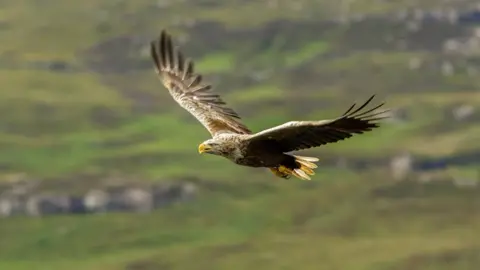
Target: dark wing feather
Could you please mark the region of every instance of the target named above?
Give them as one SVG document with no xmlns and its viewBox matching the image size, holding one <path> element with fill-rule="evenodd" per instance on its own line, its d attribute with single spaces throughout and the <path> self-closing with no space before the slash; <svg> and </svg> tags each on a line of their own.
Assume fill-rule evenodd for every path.
<svg viewBox="0 0 480 270">
<path fill-rule="evenodd" d="M 192 114 L 210 133 L 213 137 L 216 133 L 225 132 L 247 134 L 251 133 L 249 129 L 239 121 L 240 117 L 235 111 L 228 107 L 218 94 L 211 92 L 211 85 L 204 83 L 200 74 L 196 74 L 194 70 L 194 64 L 190 59 L 185 60 L 183 54 L 174 47 L 170 36 L 164 29 L 160 35 L 159 39 L 150 43 L 151 55 L 155 64 L 156 70 L 164 85 L 177 103 Z"/>
<path fill-rule="evenodd" d="M 332 120 L 310 121 L 292 121 L 254 134 L 249 138 L 250 142 L 267 141 L 275 141 L 280 148 L 282 152 L 286 152 L 316 147 L 330 143 L 334 143 L 351 137 L 355 134 L 361 134 L 379 126 L 377 120 L 385 118 L 380 115 L 387 111 L 374 112 L 385 104 L 383 103 L 367 110 L 363 110 L 375 96 L 371 96 L 364 104 L 356 109 L 354 103 L 342 116 Z"/>
</svg>

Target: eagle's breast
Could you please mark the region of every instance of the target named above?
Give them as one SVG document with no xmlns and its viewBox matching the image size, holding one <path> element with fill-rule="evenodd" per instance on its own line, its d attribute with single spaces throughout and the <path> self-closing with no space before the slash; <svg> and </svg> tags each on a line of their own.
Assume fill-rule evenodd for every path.
<svg viewBox="0 0 480 270">
<path fill-rule="evenodd" d="M 222 155 L 226 158 L 240 165 L 242 160 L 245 156 L 246 141 L 243 134 L 224 133 L 216 135 L 216 140 L 221 141 L 222 151 Z"/>
</svg>

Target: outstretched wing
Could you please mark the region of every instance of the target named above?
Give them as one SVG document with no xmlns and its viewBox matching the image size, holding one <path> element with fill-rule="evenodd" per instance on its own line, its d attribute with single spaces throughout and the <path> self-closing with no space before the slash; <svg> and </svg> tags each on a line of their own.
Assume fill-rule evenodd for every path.
<svg viewBox="0 0 480 270">
<path fill-rule="evenodd" d="M 182 107 L 192 114 L 210 133 L 213 136 L 218 133 L 225 132 L 247 134 L 251 133 L 247 127 L 238 121 L 240 118 L 237 113 L 227 106 L 218 94 L 212 93 L 211 89 L 211 85 L 204 83 L 201 75 L 195 73 L 194 68 L 194 63 L 190 60 L 185 60 L 183 55 L 178 49 L 173 47 L 171 36 L 163 29 L 158 40 L 152 41 L 150 45 L 151 55 L 154 61 L 157 72 L 162 82 L 176 102 Z"/>
<path fill-rule="evenodd" d="M 374 98 L 374 94 L 359 108 L 354 110 L 356 104 L 353 104 L 342 116 L 332 120 L 310 121 L 292 121 L 254 134 L 249 138 L 250 142 L 260 142 L 265 141 L 272 142 L 284 152 L 306 149 L 340 141 L 353 136 L 353 134 L 361 134 L 374 128 L 378 127 L 377 121 L 386 117 L 379 116 L 387 111 L 377 112 L 374 111 L 384 105 L 384 102 L 371 109 L 362 111 L 370 102 Z"/>
</svg>

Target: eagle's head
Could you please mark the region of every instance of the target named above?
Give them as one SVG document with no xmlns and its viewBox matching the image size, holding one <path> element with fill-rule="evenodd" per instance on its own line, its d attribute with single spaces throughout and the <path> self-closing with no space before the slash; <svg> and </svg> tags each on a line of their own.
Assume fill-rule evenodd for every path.
<svg viewBox="0 0 480 270">
<path fill-rule="evenodd" d="M 213 139 L 210 139 L 205 141 L 199 145 L 198 150 L 200 154 L 205 153 L 217 155 L 222 155 L 224 152 L 224 148 L 222 144 L 218 142 Z"/>
</svg>

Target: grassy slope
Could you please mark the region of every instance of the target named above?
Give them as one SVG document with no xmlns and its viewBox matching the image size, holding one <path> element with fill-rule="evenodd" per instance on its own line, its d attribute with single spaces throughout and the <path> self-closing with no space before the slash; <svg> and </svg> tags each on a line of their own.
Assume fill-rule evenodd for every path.
<svg viewBox="0 0 480 270">
<path fill-rule="evenodd" d="M 124 78 L 141 91 L 153 93 L 163 114 L 132 114 L 132 102 L 113 87 L 102 84 L 99 77 L 87 72 L 53 73 L 25 68 L 7 70 L 4 66 L 40 60 L 62 60 L 83 70 L 78 53 L 99 41 L 143 27 L 141 31 L 152 34 L 175 17 L 186 13 L 198 19 L 213 19 L 234 27 L 254 27 L 275 18 L 297 18 L 300 13 L 290 12 L 283 0 L 280 9 L 252 18 L 244 15 L 265 6 L 252 1 L 249 5 L 226 0 L 220 7 L 187 9 L 181 4 L 173 4 L 170 13 L 144 9 L 152 1 L 82 1 L 69 3 L 62 1 L 43 1 L 41 6 L 35 6 L 34 1 L 1 1 L 0 20 L 9 23 L 9 28 L 1 30 L 0 57 L 0 120 L 4 125 L 0 134 L 0 162 L 9 172 L 26 171 L 37 176 L 60 176 L 84 172 L 102 173 L 119 170 L 153 178 L 173 176 L 198 175 L 222 183 L 217 191 L 205 190 L 196 204 L 178 206 L 142 216 L 116 214 L 104 216 L 62 217 L 39 219 L 9 219 L 0 221 L 0 268 L 17 269 L 130 269 L 240 269 L 259 267 L 266 269 L 292 269 L 301 265 L 302 269 L 475 269 L 480 264 L 474 255 L 480 247 L 477 229 L 480 224 L 478 195 L 453 190 L 421 195 L 417 198 L 377 199 L 369 193 L 378 186 L 389 185 L 371 179 L 387 179 L 377 175 L 357 175 L 329 170 L 319 173 L 313 188 L 301 182 L 272 182 L 265 172 L 232 166 L 226 161 L 211 157 L 199 158 L 195 151 L 197 143 L 208 136 L 204 129 L 174 104 L 166 92 L 159 92 L 158 83 L 150 71 Z M 256 130 L 295 118 L 320 118 L 334 116 L 340 112 L 337 105 L 348 106 L 353 99 L 359 100 L 375 89 L 393 105 L 420 105 L 414 111 L 414 121 L 404 126 L 388 125 L 374 134 L 361 136 L 321 151 L 319 155 L 333 152 L 348 155 L 364 154 L 374 156 L 405 149 L 429 155 L 449 154 L 463 149 L 458 136 L 472 137 L 479 132 L 470 126 L 462 127 L 462 131 L 446 131 L 433 137 L 424 132 L 440 113 L 439 106 L 459 101 L 476 105 L 480 103 L 478 92 L 437 91 L 412 93 L 389 90 L 401 87 L 401 80 L 395 80 L 395 67 L 406 68 L 409 58 L 397 53 L 380 53 L 373 55 L 355 55 L 312 66 L 319 74 L 347 74 L 349 80 L 337 80 L 320 92 L 312 86 L 295 89 L 281 82 L 282 74 L 256 87 L 230 90 L 225 99 L 247 117 L 245 122 Z M 307 43 L 295 52 L 273 52 L 261 61 L 284 58 L 286 67 L 292 67 L 331 48 L 329 41 Z M 330 105 L 321 109 L 313 108 L 304 115 L 287 111 L 278 114 L 278 105 L 270 105 L 252 115 L 248 106 L 254 100 L 283 102 L 286 106 L 296 107 L 313 98 L 327 100 Z M 206 73 L 219 73 L 234 69 L 234 52 L 214 52 L 199 61 L 198 69 Z M 354 10 L 373 13 L 396 9 L 401 5 L 366 1 L 355 1 Z M 324 0 L 321 9 L 310 9 L 312 14 L 329 17 L 336 8 L 331 2 Z M 389 72 L 370 75 L 361 72 L 369 66 L 393 69 Z M 109 31 L 97 32 L 96 26 L 107 23 Z M 134 21 L 124 14 L 146 14 Z M 107 20 L 103 18 L 102 7 L 112 11 Z M 359 84 L 364 86 L 363 94 L 351 91 Z M 454 77 L 445 83 L 452 88 L 459 79 Z M 115 119 L 111 125 L 102 124 L 103 117 Z M 475 139 L 467 148 L 480 147 Z M 301 96 L 289 103 L 285 97 Z M 427 5 L 436 1 L 421 1 Z"/>
<path fill-rule="evenodd" d="M 9 219 L 1 222 L 2 239 L 0 250 L 0 266 L 12 269 L 61 269 L 67 265 L 75 269 L 135 269 L 132 265 L 144 265 L 145 269 L 157 269 L 162 266 L 172 269 L 244 269 L 260 266 L 264 269 L 292 269 L 301 265 L 302 269 L 408 269 L 398 267 L 412 260 L 421 259 L 414 267 L 439 267 L 435 269 L 475 269 L 479 260 L 468 253 L 478 251 L 479 245 L 476 228 L 480 225 L 480 219 L 475 214 L 479 209 L 478 192 L 455 190 L 448 186 L 430 187 L 426 189 L 419 186 L 413 188 L 406 197 L 391 198 L 377 195 L 376 188 L 386 185 L 369 179 L 379 179 L 379 175 L 370 174 L 354 177 L 344 173 L 325 171 L 320 184 L 311 185 L 296 181 L 273 183 L 267 180 L 259 180 L 263 187 L 247 180 L 240 190 L 237 186 L 235 191 L 223 191 L 223 195 L 217 193 L 205 192 L 197 204 L 182 205 L 156 212 L 151 215 L 136 215 L 112 214 L 107 216 L 65 217 L 38 219 Z M 422 257 L 431 258 L 422 262 Z"/>
</svg>

